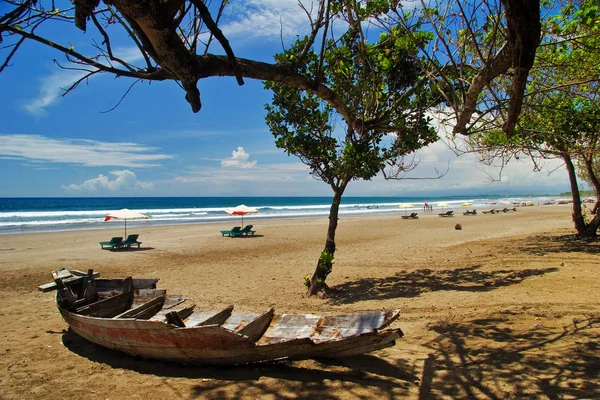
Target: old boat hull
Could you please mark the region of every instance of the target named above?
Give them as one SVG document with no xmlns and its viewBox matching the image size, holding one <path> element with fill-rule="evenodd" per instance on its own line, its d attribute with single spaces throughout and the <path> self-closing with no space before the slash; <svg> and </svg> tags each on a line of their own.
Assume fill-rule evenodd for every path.
<svg viewBox="0 0 600 400">
<path fill-rule="evenodd" d="M 373 331 L 341 339 L 316 342 L 309 337 L 302 337 L 274 343 L 260 344 L 254 342 L 244 335 L 230 331 L 218 325 L 179 328 L 164 322 L 132 319 L 116 320 L 83 316 L 61 309 L 61 314 L 69 326 L 80 336 L 98 345 L 142 357 L 184 363 L 225 365 L 253 363 L 287 358 L 291 359 L 321 357 L 342 357 L 365 353 L 392 346 L 401 335 L 400 331 L 396 329 L 384 330 L 379 332 Z"/>
<path fill-rule="evenodd" d="M 231 365 L 289 359 L 346 357 L 370 352 L 392 346 L 403 334 L 399 328 L 386 328 L 400 316 L 398 311 L 359 313 L 321 316 L 309 314 L 275 314 L 273 309 L 261 314 L 233 313 L 233 305 L 219 312 L 193 312 L 194 305 L 189 305 L 185 297 L 174 295 L 167 295 L 165 290 L 156 290 L 157 279 L 95 279 L 91 270 L 85 277 L 68 276 L 68 271 L 62 273 L 63 279 L 55 275 L 58 308 L 64 320 L 75 333 L 92 342 L 104 347 L 147 358 L 190 364 Z M 51 284 L 39 286 L 48 289 Z"/>
</svg>

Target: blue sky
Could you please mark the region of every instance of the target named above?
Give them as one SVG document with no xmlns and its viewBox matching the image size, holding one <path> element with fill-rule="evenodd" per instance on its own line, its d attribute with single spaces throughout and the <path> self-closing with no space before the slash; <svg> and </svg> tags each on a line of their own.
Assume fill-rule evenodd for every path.
<svg viewBox="0 0 600 400">
<path fill-rule="evenodd" d="M 248 80 L 240 88 L 233 78 L 210 78 L 199 82 L 203 105 L 202 111 L 194 115 L 185 99 L 183 91 L 173 82 L 138 83 L 114 111 L 103 113 L 115 106 L 131 84 L 131 80 L 106 76 L 94 77 L 63 98 L 60 91 L 78 78 L 77 73 L 60 69 L 53 61 L 66 65 L 63 55 L 33 43 L 27 43 L 0 76 L 0 197 L 99 196 L 327 196 L 332 194 L 328 186 L 312 178 L 303 164 L 276 148 L 264 120 L 264 104 L 269 102 L 270 95 L 259 81 Z M 529 162 L 513 162 L 504 169 L 501 182 L 491 182 L 488 175 L 497 176 L 498 170 L 480 165 L 472 155 L 457 157 L 442 141 L 419 151 L 420 166 L 410 176 L 433 176 L 435 168 L 450 171 L 444 178 L 437 180 L 384 181 L 380 176 L 369 182 L 352 182 L 345 194 L 375 196 L 447 195 L 491 193 L 529 194 L 556 193 L 568 190 L 567 174 L 558 162 L 550 161 L 543 172 L 534 173 Z M 281 33 L 286 44 L 291 43 L 297 33 L 307 31 L 306 16 L 294 0 L 237 1 L 233 0 L 221 25 L 237 56 L 271 62 L 273 53 L 281 51 Z M 70 43 L 85 54 L 91 39 L 98 36 L 91 28 L 84 34 L 72 28 L 67 31 L 55 30 L 47 33 L 61 43 Z M 125 41 L 116 50 L 124 57 L 135 61 L 136 55 Z"/>
</svg>

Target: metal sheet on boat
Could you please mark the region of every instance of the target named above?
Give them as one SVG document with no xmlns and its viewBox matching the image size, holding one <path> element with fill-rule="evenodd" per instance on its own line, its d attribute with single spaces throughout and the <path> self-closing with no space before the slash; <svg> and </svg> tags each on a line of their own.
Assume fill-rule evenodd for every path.
<svg viewBox="0 0 600 400">
<path fill-rule="evenodd" d="M 330 316 L 318 316 L 310 314 L 302 315 L 285 314 L 279 315 L 275 315 L 269 327 L 263 336 L 258 342 L 260 344 L 275 343 L 296 338 L 310 338 L 313 342 L 318 343 L 325 341 L 337 340 L 353 336 L 359 336 L 363 334 L 373 332 L 388 325 L 399 316 L 399 311 L 392 312 L 376 312 L 353 314 L 345 314 Z"/>
</svg>

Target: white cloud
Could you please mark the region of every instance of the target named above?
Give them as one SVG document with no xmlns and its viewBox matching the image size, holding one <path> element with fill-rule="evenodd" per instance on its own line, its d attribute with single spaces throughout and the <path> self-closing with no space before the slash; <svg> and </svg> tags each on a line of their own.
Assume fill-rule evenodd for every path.
<svg viewBox="0 0 600 400">
<path fill-rule="evenodd" d="M 297 0 L 250 0 L 243 2 L 235 2 L 226 8 L 226 20 L 219 26 L 227 38 L 252 38 L 257 37 L 277 39 L 281 37 L 291 37 L 302 36 L 309 32 L 310 24 L 305 12 L 300 7 Z M 313 7 L 313 14 L 317 13 L 318 5 L 315 1 L 303 1 L 304 6 L 309 10 Z"/>
<path fill-rule="evenodd" d="M 40 83 L 40 88 L 38 96 L 28 101 L 23 107 L 28 112 L 38 117 L 49 114 L 46 108 L 56 101 L 64 92 L 67 89 L 77 81 L 85 76 L 88 73 L 77 70 L 66 70 L 55 67 L 50 74 L 39 78 Z M 143 58 L 137 47 L 125 47 L 114 50 L 115 56 L 129 63 L 133 63 Z"/>
<path fill-rule="evenodd" d="M 70 191 L 87 192 L 93 192 L 108 191 L 115 192 L 141 190 L 149 190 L 153 189 L 153 184 L 149 182 L 144 182 L 137 180 L 136 174 L 129 170 L 123 170 L 119 171 L 111 171 L 110 174 L 114 175 L 116 179 L 112 180 L 106 176 L 101 174 L 96 178 L 87 180 L 80 184 L 63 185 L 63 189 Z"/>
<path fill-rule="evenodd" d="M 147 154 L 158 149 L 134 143 L 115 143 L 76 139 L 52 139 L 40 135 L 12 134 L 0 135 L 0 156 L 43 162 L 76 164 L 86 166 L 154 167 L 160 165 L 156 161 L 173 158 L 173 155 L 161 154 Z"/>
<path fill-rule="evenodd" d="M 529 160 L 512 160 L 502 170 L 498 167 L 486 166 L 479 162 L 476 154 L 465 154 L 457 157 L 455 153 L 441 140 L 418 151 L 415 158 L 420 161 L 419 166 L 406 176 L 413 178 L 430 178 L 436 176 L 436 169 L 441 172 L 448 170 L 447 174 L 439 179 L 386 181 L 379 176 L 370 182 L 353 182 L 348 189 L 348 194 L 356 195 L 405 196 L 436 193 L 449 194 L 475 193 L 479 194 L 492 193 L 512 193 L 525 194 L 532 193 L 536 194 L 549 192 L 554 193 L 568 190 L 568 176 L 560 160 L 547 160 L 542 171 L 534 173 L 534 164 Z"/>
<path fill-rule="evenodd" d="M 178 175 L 173 180 L 161 183 L 161 187 L 170 187 L 175 191 L 189 195 L 201 195 L 201 193 L 210 193 L 214 195 L 233 196 L 241 194 L 255 196 L 280 196 L 284 195 L 305 196 L 309 193 L 316 196 L 329 194 L 330 190 L 329 186 L 313 179 L 309 172 L 308 167 L 299 162 L 296 163 L 272 164 L 257 166 L 251 169 L 215 168 L 209 168 L 202 166 L 189 167 L 185 174 Z"/>
<path fill-rule="evenodd" d="M 256 167 L 257 161 L 248 162 L 249 154 L 245 152 L 245 151 L 242 147 L 238 147 L 237 150 L 232 151 L 232 157 L 221 161 L 221 166 L 226 168 L 230 167 L 237 168 L 251 168 Z"/>
<path fill-rule="evenodd" d="M 75 82 L 85 76 L 86 73 L 78 71 L 70 71 L 61 69 L 51 73 L 47 76 L 40 78 L 41 83 L 40 87 L 39 94 L 36 98 L 30 100 L 30 102 L 24 105 L 24 109 L 35 116 L 40 117 L 48 114 L 45 108 L 58 99 L 61 94 L 70 86 Z"/>
</svg>

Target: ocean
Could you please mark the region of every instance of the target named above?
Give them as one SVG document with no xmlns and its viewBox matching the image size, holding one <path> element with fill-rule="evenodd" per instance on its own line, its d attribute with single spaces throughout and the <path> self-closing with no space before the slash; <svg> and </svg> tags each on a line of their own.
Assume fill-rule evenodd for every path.
<svg viewBox="0 0 600 400">
<path fill-rule="evenodd" d="M 117 228 L 123 225 L 123 221 L 115 220 L 104 222 L 104 217 L 111 212 L 125 207 L 149 216 L 148 220 L 127 220 L 128 227 L 152 225 L 171 225 L 230 221 L 234 224 L 239 224 L 241 217 L 225 214 L 224 209 L 243 204 L 258 209 L 259 213 L 246 215 L 243 219 L 248 222 L 266 218 L 322 217 L 328 216 L 331 203 L 331 197 L 104 197 L 84 198 L 0 198 L 0 234 Z M 434 212 L 464 208 L 459 205 L 466 203 L 474 203 L 468 209 L 480 209 L 500 206 L 500 202 L 520 203 L 524 201 L 531 201 L 535 204 L 548 200 L 549 196 L 482 196 L 410 197 L 343 197 L 340 209 L 340 217 L 348 215 L 363 215 L 387 213 L 423 212 L 425 202 L 434 206 Z M 403 205 L 411 204 L 414 208 L 398 209 Z M 448 205 L 438 207 L 441 202 Z"/>
</svg>

